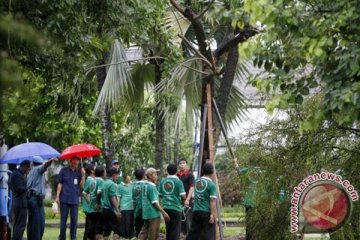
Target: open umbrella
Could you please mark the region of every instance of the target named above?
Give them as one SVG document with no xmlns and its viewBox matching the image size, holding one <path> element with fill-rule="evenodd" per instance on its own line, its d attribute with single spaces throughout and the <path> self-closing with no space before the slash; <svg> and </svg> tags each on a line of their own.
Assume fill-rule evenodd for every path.
<svg viewBox="0 0 360 240">
<path fill-rule="evenodd" d="M 60 154 L 59 152 L 52 147 L 47 144 L 39 142 L 27 142 L 29 143 L 24 143 L 13 147 L 5 153 L 5 154 L 0 160 L 0 164 L 9 164 L 7 163 L 19 164 L 23 161 L 25 160 L 34 161 L 38 161 L 38 158 L 36 156 L 40 157 L 44 159 L 47 159 L 59 156 Z"/>
<path fill-rule="evenodd" d="M 79 157 L 81 160 L 81 167 L 82 165 L 82 158 L 87 157 L 91 157 L 97 155 L 101 153 L 100 149 L 98 149 L 95 145 L 91 144 L 84 143 L 82 144 L 78 144 L 70 146 L 64 149 L 60 156 L 61 159 L 71 159 L 74 157 Z"/>
</svg>

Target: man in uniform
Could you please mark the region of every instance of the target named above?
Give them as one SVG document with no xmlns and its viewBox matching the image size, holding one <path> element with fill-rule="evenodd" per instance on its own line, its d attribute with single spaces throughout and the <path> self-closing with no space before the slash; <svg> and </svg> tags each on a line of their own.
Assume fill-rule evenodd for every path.
<svg viewBox="0 0 360 240">
<path fill-rule="evenodd" d="M 104 226 L 104 239 L 108 239 L 112 231 L 113 233 L 113 240 L 120 240 L 120 227 L 119 222 L 121 215 L 120 211 L 118 207 L 119 206 L 117 198 L 117 186 L 115 182 L 118 176 L 118 172 L 115 168 L 111 167 L 107 170 L 107 178 L 102 185 L 101 192 L 101 202 L 103 210 Z"/>
<path fill-rule="evenodd" d="M 217 192 L 216 187 L 214 183 L 211 179 L 214 171 L 213 165 L 210 163 L 205 163 L 203 167 L 203 171 L 204 175 L 200 178 L 196 179 L 195 184 L 194 205 L 193 212 L 193 216 L 190 230 L 186 239 L 189 240 L 196 240 L 201 239 L 199 234 L 203 231 L 205 234 L 205 240 L 215 240 L 215 232 L 216 210 L 216 204 Z"/>
<path fill-rule="evenodd" d="M 135 222 L 134 220 L 135 230 L 135 236 L 138 236 L 142 228 L 144 222 L 142 218 L 142 207 L 141 192 L 143 185 L 145 182 L 144 178 L 145 172 L 144 168 L 139 168 L 134 171 L 135 178 L 136 176 L 136 180 L 133 184 L 133 192 L 132 196 L 134 211 L 134 216 Z"/>
<path fill-rule="evenodd" d="M 159 186 L 159 194 L 162 199 L 163 207 L 166 213 L 169 215 L 170 219 L 168 222 L 165 222 L 166 226 L 166 240 L 178 240 L 180 237 L 181 226 L 182 202 L 185 198 L 186 195 L 183 184 L 176 175 L 177 170 L 177 166 L 174 164 L 169 164 L 167 167 L 168 176 L 162 179 Z"/>
<path fill-rule="evenodd" d="M 160 227 L 161 215 L 164 217 L 165 221 L 169 221 L 169 216 L 162 208 L 159 204 L 158 193 L 157 189 L 155 184 L 158 178 L 157 172 L 159 171 L 153 168 L 148 168 L 145 173 L 147 181 L 144 185 L 143 184 L 141 197 L 142 201 L 142 215 L 144 220 L 144 224 L 138 237 L 138 239 L 143 240 L 157 240 L 158 238 Z"/>
</svg>

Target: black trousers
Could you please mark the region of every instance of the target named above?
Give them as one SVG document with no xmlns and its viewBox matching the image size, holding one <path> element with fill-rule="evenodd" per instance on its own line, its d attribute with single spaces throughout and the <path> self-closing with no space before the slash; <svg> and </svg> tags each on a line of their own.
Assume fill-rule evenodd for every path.
<svg viewBox="0 0 360 240">
<path fill-rule="evenodd" d="M 120 228 L 120 236 L 126 238 L 132 238 L 134 234 L 134 211 L 132 210 L 123 210 L 122 212 L 121 210 Z"/>
<path fill-rule="evenodd" d="M 173 210 L 168 209 L 164 209 L 165 212 L 169 215 L 170 219 L 170 221 L 166 221 L 165 223 L 166 225 L 166 240 L 177 240 L 180 238 L 181 224 L 181 216 L 182 212 L 180 212 Z"/>
<path fill-rule="evenodd" d="M 184 233 L 182 234 L 187 235 L 189 231 L 191 226 L 192 214 L 192 207 L 193 205 L 191 203 L 190 208 L 184 208 L 183 210 L 181 222 L 181 233 Z M 186 216 L 183 216 L 184 215 Z"/>
<path fill-rule="evenodd" d="M 142 218 L 142 213 L 137 217 L 136 217 L 134 222 L 135 224 L 135 236 L 138 236 L 144 224 L 144 220 Z"/>
<path fill-rule="evenodd" d="M 24 207 L 13 204 L 12 209 L 13 207 L 13 212 L 15 216 L 13 227 L 13 229 L 12 240 L 22 240 L 24 232 L 26 227 L 27 217 L 27 207 Z"/>
<path fill-rule="evenodd" d="M 94 229 L 95 235 L 101 234 L 102 236 L 104 233 L 104 221 L 103 212 L 96 212 L 95 217 L 95 227 Z"/>
<path fill-rule="evenodd" d="M 108 237 L 111 234 L 112 230 L 114 234 L 120 234 L 120 226 L 119 221 L 115 214 L 113 210 L 111 209 L 104 208 L 103 210 L 104 226 L 104 237 Z"/>
<path fill-rule="evenodd" d="M 214 240 L 215 238 L 215 223 L 211 224 L 209 223 L 210 217 L 210 213 L 208 212 L 198 211 L 194 211 L 193 213 L 193 217 L 191 223 L 191 227 L 186 239 L 189 240 L 196 240 L 203 239 L 200 237 L 202 232 L 204 233 L 205 240 Z"/>
<path fill-rule="evenodd" d="M 95 235 L 95 226 L 97 219 L 96 221 L 97 214 L 96 212 L 92 212 L 90 213 L 85 213 L 86 217 L 85 222 L 85 230 L 83 238 L 83 240 L 92 239 L 94 239 Z"/>
</svg>

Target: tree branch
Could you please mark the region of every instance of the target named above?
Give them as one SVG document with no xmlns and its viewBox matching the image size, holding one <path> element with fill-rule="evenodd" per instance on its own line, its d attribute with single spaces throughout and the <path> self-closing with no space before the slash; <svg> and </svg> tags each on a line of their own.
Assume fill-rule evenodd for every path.
<svg viewBox="0 0 360 240">
<path fill-rule="evenodd" d="M 176 0 L 170 0 L 171 3 L 173 7 L 175 7 L 180 13 L 185 14 L 185 8 L 183 8 L 178 4 Z"/>
<path fill-rule="evenodd" d="M 197 16 L 193 19 L 196 20 L 200 18 L 209 10 L 211 6 L 214 2 L 216 0 L 212 0 L 207 6 L 200 14 L 196 15 Z"/>
<path fill-rule="evenodd" d="M 182 39 L 183 39 L 196 54 L 202 58 L 203 58 L 202 60 L 211 68 L 213 68 L 212 64 L 208 61 L 208 60 L 202 53 L 192 46 L 192 45 L 184 36 L 180 35 L 177 35 Z"/>
<path fill-rule="evenodd" d="M 228 51 L 231 47 L 235 46 L 240 43 L 245 41 L 251 37 L 259 33 L 261 31 L 260 30 L 250 27 L 244 29 L 237 34 L 231 39 L 226 42 L 222 43 L 214 52 L 214 57 L 217 59 L 219 59 L 221 55 Z"/>
<path fill-rule="evenodd" d="M 87 69 L 84 70 L 87 71 L 92 69 L 95 69 L 108 66 L 121 64 L 126 63 L 135 62 L 144 60 L 159 59 L 164 59 L 164 57 L 156 56 L 152 56 L 154 57 L 138 58 L 140 59 L 128 60 L 122 61 L 110 64 L 104 64 L 91 67 Z"/>
</svg>

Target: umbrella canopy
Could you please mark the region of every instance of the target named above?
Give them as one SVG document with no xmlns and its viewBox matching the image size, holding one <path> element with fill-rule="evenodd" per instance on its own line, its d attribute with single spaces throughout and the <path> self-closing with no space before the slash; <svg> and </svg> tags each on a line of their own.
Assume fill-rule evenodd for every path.
<svg viewBox="0 0 360 240">
<path fill-rule="evenodd" d="M 23 161 L 25 160 L 34 161 L 38 162 L 39 160 L 38 156 L 39 157 L 43 159 L 47 159 L 59 156 L 60 154 L 59 152 L 52 147 L 44 143 L 38 142 L 31 142 L 27 143 L 24 143 L 13 147 L 5 153 L 5 154 L 0 160 L 0 164 L 9 164 L 7 163 L 19 164 Z"/>
<path fill-rule="evenodd" d="M 98 149 L 95 145 L 91 144 L 87 144 L 83 143 L 85 144 L 78 144 L 70 146 L 64 149 L 60 156 L 61 159 L 72 159 L 73 157 L 77 157 L 82 158 L 89 157 L 97 155 L 101 153 L 100 149 Z"/>
</svg>

